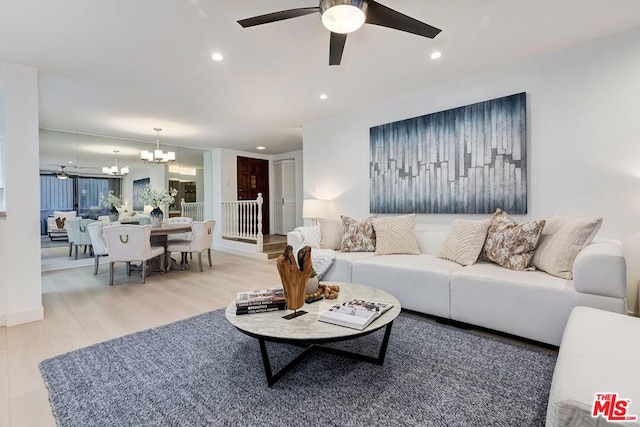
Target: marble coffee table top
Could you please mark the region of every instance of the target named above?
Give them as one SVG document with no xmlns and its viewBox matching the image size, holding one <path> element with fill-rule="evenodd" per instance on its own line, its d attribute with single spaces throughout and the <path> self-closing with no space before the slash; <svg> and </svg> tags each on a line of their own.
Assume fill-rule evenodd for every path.
<svg viewBox="0 0 640 427">
<path fill-rule="evenodd" d="M 307 314 L 288 320 L 281 318 L 294 310 L 283 310 L 261 313 L 249 314 L 236 316 L 236 305 L 234 300 L 226 307 L 226 319 L 237 328 L 248 333 L 266 338 L 290 340 L 314 340 L 333 339 L 358 335 L 383 327 L 394 320 L 401 311 L 401 305 L 395 297 L 384 291 L 367 286 L 349 283 L 323 282 L 329 284 L 336 284 L 340 286 L 340 291 L 337 299 L 329 300 L 325 299 L 309 304 L 305 304 L 300 310 L 307 311 Z M 353 298 L 392 304 L 393 307 L 376 319 L 366 328 L 362 331 L 318 321 L 318 314 L 329 309 L 334 304 L 345 302 Z"/>
</svg>

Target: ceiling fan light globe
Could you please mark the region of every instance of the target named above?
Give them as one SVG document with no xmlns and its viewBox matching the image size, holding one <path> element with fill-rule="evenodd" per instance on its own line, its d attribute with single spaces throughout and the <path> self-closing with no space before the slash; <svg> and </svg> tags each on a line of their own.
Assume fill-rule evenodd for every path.
<svg viewBox="0 0 640 427">
<path fill-rule="evenodd" d="M 324 26 L 329 30 L 335 33 L 342 34 L 347 34 L 357 30 L 366 22 L 366 11 L 367 3 L 362 0 L 325 0 L 320 3 L 321 15 L 321 19 Z"/>
</svg>

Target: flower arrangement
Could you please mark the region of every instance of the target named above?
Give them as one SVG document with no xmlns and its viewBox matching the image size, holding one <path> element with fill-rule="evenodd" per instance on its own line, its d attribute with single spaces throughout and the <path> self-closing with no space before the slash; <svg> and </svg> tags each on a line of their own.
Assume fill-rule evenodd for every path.
<svg viewBox="0 0 640 427">
<path fill-rule="evenodd" d="M 115 196 L 114 191 L 110 190 L 108 194 L 105 196 L 104 194 L 100 193 L 99 195 L 99 199 L 102 205 L 103 205 L 108 208 L 119 208 L 122 206 L 122 202 L 121 197 Z"/>
<path fill-rule="evenodd" d="M 150 205 L 156 208 L 165 205 L 170 205 L 174 203 L 176 194 L 179 192 L 175 189 L 171 188 L 167 191 L 160 191 L 152 189 L 148 183 L 138 194 L 140 198 L 145 205 Z"/>
</svg>

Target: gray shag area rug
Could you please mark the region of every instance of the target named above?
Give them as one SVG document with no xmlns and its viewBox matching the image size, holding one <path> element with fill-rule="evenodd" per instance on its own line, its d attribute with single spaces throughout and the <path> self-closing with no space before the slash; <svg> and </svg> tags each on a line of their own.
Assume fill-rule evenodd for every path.
<svg viewBox="0 0 640 427">
<path fill-rule="evenodd" d="M 394 323 L 384 367 L 321 352 L 312 353 L 271 388 L 267 387 L 258 341 L 241 333 L 226 321 L 223 309 L 163 326 L 150 329 L 78 350 L 43 361 L 40 368 L 48 389 L 53 412 L 59 426 L 321 426 L 544 426 L 548 395 L 556 358 L 554 352 L 483 336 L 464 330 L 402 315 Z M 376 356 L 383 334 L 381 330 L 368 336 L 333 345 Z M 273 368 L 277 370 L 299 353 L 299 347 L 267 342 Z"/>
</svg>

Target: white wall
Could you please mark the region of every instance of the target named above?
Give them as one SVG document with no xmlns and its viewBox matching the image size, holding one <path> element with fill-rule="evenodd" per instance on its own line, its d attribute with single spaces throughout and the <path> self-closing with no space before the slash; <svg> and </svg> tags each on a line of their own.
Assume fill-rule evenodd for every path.
<svg viewBox="0 0 640 427">
<path fill-rule="evenodd" d="M 0 85 L 4 93 L 4 121 L 6 200 L 6 218 L 0 218 L 0 241 L 2 262 L 0 266 L 0 297 L 3 301 L 0 305 L 0 324 L 13 325 L 44 318 L 41 297 L 39 207 L 39 179 L 38 92 L 38 78 L 36 69 L 19 65 L 5 63 L 0 65 Z"/>
<path fill-rule="evenodd" d="M 369 128 L 374 126 L 525 91 L 528 98 L 528 214 L 517 219 L 522 221 L 556 214 L 604 218 L 600 236 L 622 239 L 640 230 L 640 133 L 638 126 L 640 91 L 640 30 L 638 29 L 541 57 L 510 67 L 481 74 L 308 125 L 303 128 L 305 195 L 332 200 L 332 216 L 347 214 L 359 219 L 369 215 Z M 459 215 L 419 215 L 417 221 L 421 223 L 449 223 Z M 637 284 L 630 284 L 628 297 L 631 309 L 636 310 Z"/>
</svg>

